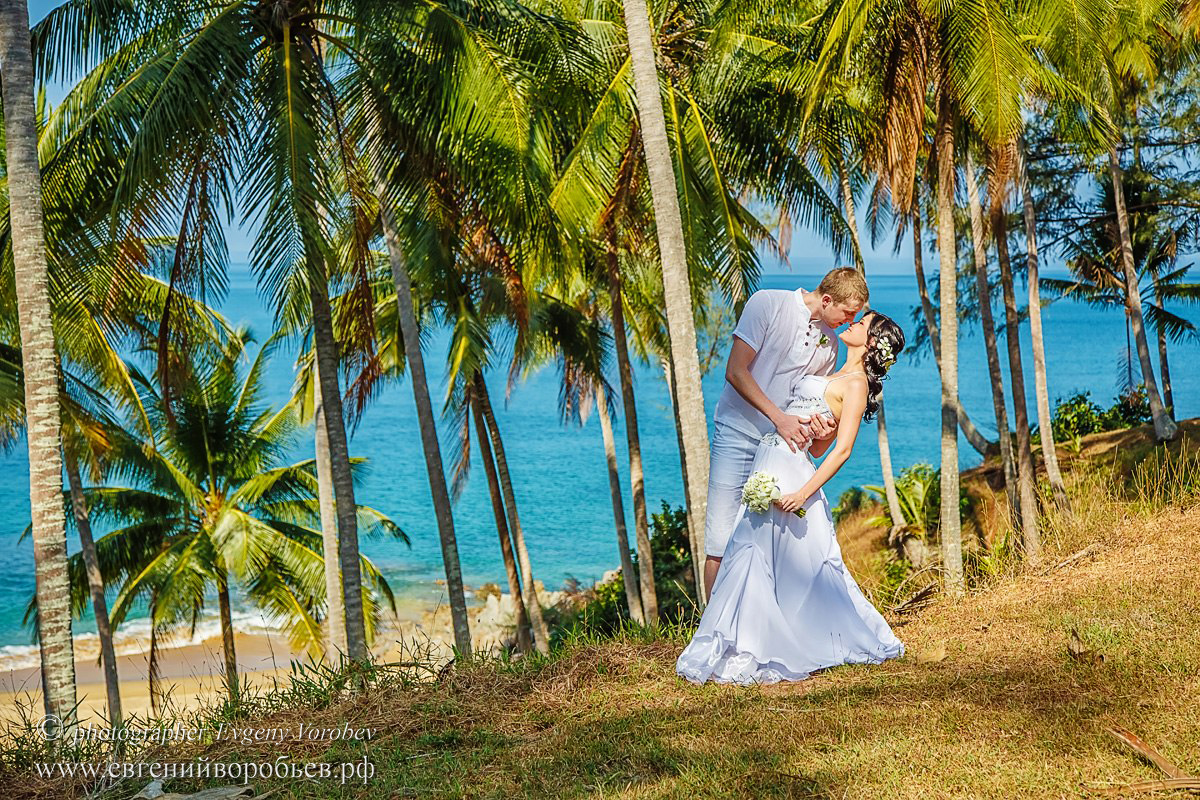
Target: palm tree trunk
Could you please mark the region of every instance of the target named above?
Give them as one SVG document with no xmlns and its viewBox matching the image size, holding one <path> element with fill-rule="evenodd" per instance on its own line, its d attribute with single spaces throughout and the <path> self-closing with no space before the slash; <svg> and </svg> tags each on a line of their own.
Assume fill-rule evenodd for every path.
<svg viewBox="0 0 1200 800">
<path fill-rule="evenodd" d="M 1127 339 L 1126 348 L 1126 387 L 1127 391 L 1132 392 L 1136 387 L 1133 375 L 1133 366 L 1134 358 L 1133 353 L 1132 334 L 1129 310 L 1127 306 L 1125 310 Z"/>
<path fill-rule="evenodd" d="M 923 264 L 920 218 L 919 212 L 914 211 L 913 221 L 914 269 L 921 304 L 922 314 L 933 353 L 936 366 L 940 374 L 942 362 L 940 338 L 935 312 L 929 294 Z M 955 396 L 951 399 L 957 422 L 969 444 L 986 459 L 993 450 L 992 445 L 975 426 Z"/>
<path fill-rule="evenodd" d="M 972 159 L 969 150 L 965 155 L 965 172 L 972 236 L 976 280 L 981 322 L 989 371 L 1008 507 L 1016 530 L 1021 530 L 1021 520 L 1017 473 L 1009 431 L 1002 370 L 999 355 L 995 324 L 992 311 L 986 251 L 986 240 L 981 203 Z"/>
<path fill-rule="evenodd" d="M 468 400 L 473 417 L 482 461 L 488 485 L 510 595 L 513 600 L 516 614 L 517 647 L 520 652 L 527 653 L 532 649 L 532 636 L 529 624 L 529 615 L 514 556 L 509 528 L 492 450 L 488 437 L 486 424 L 481 409 L 481 403 L 476 399 Z"/>
<path fill-rule="evenodd" d="M 865 276 L 865 264 L 862 254 L 861 243 L 857 223 L 853 192 L 849 177 L 840 153 L 839 152 L 837 169 L 846 219 L 851 235 L 855 265 L 859 272 Z"/>
<path fill-rule="evenodd" d="M 878 448 L 888 510 L 892 521 L 890 538 L 895 538 L 905 524 L 896 487 L 887 431 L 883 397 L 881 395 L 876 418 Z M 856 267 L 860 274 L 866 277 L 864 262 L 856 217 L 856 212 L 853 193 L 848 174 L 839 152 L 838 157 L 838 173 L 844 208 L 844 212 L 850 231 Z"/>
<path fill-rule="evenodd" d="M 1161 442 L 1175 438 L 1179 428 L 1167 413 L 1161 399 L 1154 374 L 1150 351 L 1145 329 L 1141 299 L 1135 266 L 1128 213 L 1125 204 L 1121 167 L 1115 145 L 1109 145 L 1109 165 L 1113 186 L 1121 248 L 1121 260 L 1125 282 L 1125 298 L 1143 379 L 1146 389 L 1157 440 Z"/>
<path fill-rule="evenodd" d="M 678 448 L 683 466 L 682 473 L 685 496 L 689 496 L 688 485 L 688 472 L 686 468 L 686 452 L 682 427 L 678 410 L 679 406 L 677 389 L 669 357 L 662 357 L 661 366 L 668 386 L 677 437 Z M 703 552 L 698 560 L 695 556 L 695 537 L 692 532 L 697 524 L 692 508 L 688 505 L 686 512 L 689 540 L 693 548 L 693 577 L 695 581 L 697 605 L 702 609 L 708 599 L 705 594 L 704 567 L 707 557 Z"/>
<path fill-rule="evenodd" d="M 606 258 L 614 344 L 621 388 L 633 505 L 635 534 L 639 558 L 638 584 L 644 624 L 655 625 L 658 620 L 658 604 L 653 572 L 653 556 L 651 550 L 644 484 L 644 475 L 632 370 L 624 318 L 622 283 L 618 260 L 615 223 L 611 218 L 606 226 Z M 631 572 L 626 580 L 632 581 L 633 576 Z"/>
<path fill-rule="evenodd" d="M 149 699 L 152 716 L 157 716 L 162 709 L 161 682 L 161 677 L 158 659 L 158 627 L 156 619 L 158 589 L 152 589 L 149 602 L 150 636 L 147 671 Z"/>
<path fill-rule="evenodd" d="M 1028 305 L 1035 380 L 1035 394 L 1039 431 L 1041 436 L 1043 460 L 1056 504 L 1062 509 L 1069 510 L 1070 504 L 1059 464 L 1052 426 L 1041 312 L 1039 259 L 1037 246 L 1035 210 L 1022 146 L 1017 148 L 1019 176 L 1022 192 L 1023 214 L 1027 248 L 1027 278 L 1029 293 Z"/>
<path fill-rule="evenodd" d="M 418 418 L 426 467 L 438 529 L 456 645 L 460 653 L 468 656 L 471 651 L 471 638 L 450 496 L 446 482 L 435 417 L 433 412 L 420 342 L 419 328 L 412 293 L 411 281 L 400 240 L 389 212 L 385 208 L 380 214 L 397 296 L 401 331 Z"/>
<path fill-rule="evenodd" d="M 633 580 L 634 572 L 625 519 L 614 435 L 604 392 L 597 386 L 594 390 L 594 397 L 600 422 L 610 487 L 618 549 L 625 592 L 631 618 L 636 622 L 644 623 L 645 619 L 637 586 Z"/>
<path fill-rule="evenodd" d="M 477 372 L 472 379 L 491 440 L 504 499 L 510 528 L 515 544 L 521 575 L 524 580 L 523 595 L 526 599 L 535 640 L 535 646 L 539 653 L 549 653 L 549 631 L 543 616 L 540 601 L 535 583 L 529 554 L 520 523 L 515 494 L 502 439 L 494 414 L 485 382 L 481 373 Z"/>
<path fill-rule="evenodd" d="M 960 512 L 959 507 L 960 483 L 957 434 L 958 368 L 957 328 L 958 322 L 956 270 L 957 262 L 954 217 L 955 171 L 954 148 L 954 116 L 943 78 L 938 87 L 938 118 L 935 140 L 938 174 L 937 187 L 940 308 L 941 458 L 940 483 L 940 535 L 946 587 L 950 594 L 961 594 L 964 590 Z"/>
<path fill-rule="evenodd" d="M 226 683 L 230 700 L 236 704 L 239 699 L 238 674 L 235 645 L 235 635 L 233 627 L 228 581 L 225 575 L 221 573 L 217 584 L 223 655 Z"/>
<path fill-rule="evenodd" d="M 62 498 L 61 430 L 56 356 L 49 295 L 34 98 L 34 82 L 28 13 L 25 0 L 3 0 L 0 4 L 0 77 L 4 114 L 11 237 L 14 265 L 14 283 L 21 340 L 28 455 L 30 503 L 36 584 L 37 616 L 45 710 L 69 727 L 75 722 L 76 693 L 64 508 Z"/>
<path fill-rule="evenodd" d="M 118 671 L 103 578 L 99 565 L 89 515 L 84 496 L 78 462 L 69 448 L 63 447 L 63 455 L 70 492 L 73 513 L 80 539 L 82 559 L 85 565 L 98 636 L 101 648 L 101 660 L 104 673 L 109 727 L 119 729 L 122 725 L 122 709 Z"/>
<path fill-rule="evenodd" d="M 1165 329 L 1160 325 L 1157 329 L 1157 339 L 1161 378 L 1163 386 L 1164 400 L 1167 411 L 1172 420 L 1176 420 L 1168 358 L 1168 343 Z"/>
<path fill-rule="evenodd" d="M 878 437 L 881 467 L 884 478 L 885 496 L 888 508 L 888 512 L 892 522 L 890 538 L 895 536 L 902 527 L 906 526 L 895 482 L 885 418 L 883 397 L 880 398 L 877 414 Z"/>
<path fill-rule="evenodd" d="M 679 400 L 676 407 L 684 448 L 682 460 L 691 527 L 690 535 L 693 561 L 702 569 L 704 554 L 703 530 L 706 513 L 709 457 L 706 419 L 693 312 L 693 302 L 674 169 L 663 109 L 649 14 L 645 0 L 623 0 L 625 18 L 643 146 L 650 183 L 661 262 L 672 369 Z"/>
<path fill-rule="evenodd" d="M 1035 466 L 1033 459 L 1020 345 L 1019 316 L 1016 305 L 1014 284 L 1009 255 L 1005 214 L 1002 196 L 993 196 L 991 201 L 993 237 L 996 243 L 1005 310 L 1007 343 L 1017 447 L 1018 490 L 1021 518 L 1022 541 L 1026 559 L 1032 565 L 1039 564 L 1041 553 Z"/>
<path fill-rule="evenodd" d="M 345 654 L 347 649 L 344 602 L 342 585 L 338 531 L 333 489 L 332 468 L 318 363 L 314 357 L 314 379 L 313 383 L 315 440 L 314 450 L 318 489 L 318 499 L 322 536 L 325 584 L 327 601 L 326 616 L 326 655 Z"/>
<path fill-rule="evenodd" d="M 313 337 L 329 448 L 338 532 L 338 541 L 342 580 L 347 655 L 353 660 L 362 660 L 368 658 L 362 597 L 361 569 L 357 525 L 357 504 L 355 499 L 339 383 L 339 358 L 328 294 L 328 286 L 323 262 L 317 257 L 310 260 L 309 289 L 313 320 Z"/>
</svg>

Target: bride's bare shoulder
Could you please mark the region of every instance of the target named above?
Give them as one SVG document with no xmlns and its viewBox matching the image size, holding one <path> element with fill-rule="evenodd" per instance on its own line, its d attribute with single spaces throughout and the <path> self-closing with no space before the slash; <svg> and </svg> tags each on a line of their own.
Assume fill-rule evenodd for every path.
<svg viewBox="0 0 1200 800">
<path fill-rule="evenodd" d="M 845 374 L 837 383 L 841 384 L 841 388 L 843 395 L 848 395 L 852 392 L 856 392 L 860 391 L 865 393 L 868 389 L 868 381 L 866 375 L 860 372 Z"/>
<path fill-rule="evenodd" d="M 859 373 L 846 375 L 831 386 L 841 404 L 845 404 L 847 400 L 857 399 L 864 400 L 867 396 L 869 389 L 868 381 L 865 375 Z"/>
</svg>

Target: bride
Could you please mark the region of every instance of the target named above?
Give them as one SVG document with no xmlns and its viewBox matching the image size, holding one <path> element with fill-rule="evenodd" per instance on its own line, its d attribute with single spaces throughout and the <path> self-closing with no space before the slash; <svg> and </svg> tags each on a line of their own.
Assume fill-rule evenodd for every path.
<svg viewBox="0 0 1200 800">
<path fill-rule="evenodd" d="M 741 506 L 709 600 L 693 639 L 678 658 L 676 672 L 690 681 L 746 684 L 804 680 L 816 670 L 843 664 L 876 663 L 902 655 L 904 648 L 881 615 L 863 595 L 843 563 L 835 535 L 830 506 L 821 489 L 849 457 L 862 420 L 871 420 L 878 409 L 883 378 L 906 342 L 900 326 L 882 314 L 870 311 L 838 336 L 848 348 L 846 365 L 829 377 L 806 375 L 796 381 L 785 411 L 799 415 L 829 414 L 837 420 L 836 444 L 820 466 L 815 467 L 809 456 L 821 457 L 829 449 L 830 441 L 811 443 L 807 449 L 795 452 L 775 433 L 762 438 L 751 473 L 764 473 L 778 485 L 780 495 L 763 514 Z"/>
</svg>

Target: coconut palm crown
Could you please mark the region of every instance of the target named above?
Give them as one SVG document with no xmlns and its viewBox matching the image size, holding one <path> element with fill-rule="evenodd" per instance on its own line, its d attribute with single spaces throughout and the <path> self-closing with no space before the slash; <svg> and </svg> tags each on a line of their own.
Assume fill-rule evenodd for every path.
<svg viewBox="0 0 1200 800">
<path fill-rule="evenodd" d="M 202 347 L 192 359 L 192 374 L 166 403 L 151 380 L 134 370 L 146 409 L 161 437 L 153 448 L 126 435 L 116 446 L 124 452 L 109 476 L 114 485 L 87 488 L 85 495 L 95 521 L 112 529 L 95 544 L 106 584 L 119 588 L 112 617 L 118 626 L 142 600 L 153 597 L 155 627 L 163 630 L 184 622 L 194 627 L 215 589 L 220 609 L 227 665 L 234 665 L 229 595 L 234 584 L 269 621 L 288 630 L 293 647 L 319 654 L 323 639 L 321 626 L 326 600 L 315 469 L 311 460 L 287 464 L 300 423 L 291 403 L 278 411 L 262 403 L 263 371 L 274 341 L 269 341 L 245 370 L 249 334 L 241 330 L 224 342 Z M 363 592 L 369 638 L 374 634 L 383 604 L 395 609 L 389 583 L 365 557 L 360 562 L 367 579 Z M 376 510 L 359 506 L 358 517 L 363 530 L 409 540 L 396 524 Z M 87 590 L 82 561 L 76 555 L 71 564 L 76 609 L 81 611 Z"/>
</svg>

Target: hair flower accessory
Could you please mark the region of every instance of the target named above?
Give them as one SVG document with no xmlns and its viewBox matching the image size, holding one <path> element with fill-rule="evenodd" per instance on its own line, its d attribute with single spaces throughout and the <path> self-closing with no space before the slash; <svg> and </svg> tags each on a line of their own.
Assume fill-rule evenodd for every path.
<svg viewBox="0 0 1200 800">
<path fill-rule="evenodd" d="M 890 368 L 896 361 L 896 357 L 893 352 L 891 343 L 886 339 L 881 339 L 876 346 L 881 353 L 883 357 L 881 361 L 881 365 L 886 368 Z"/>
</svg>

